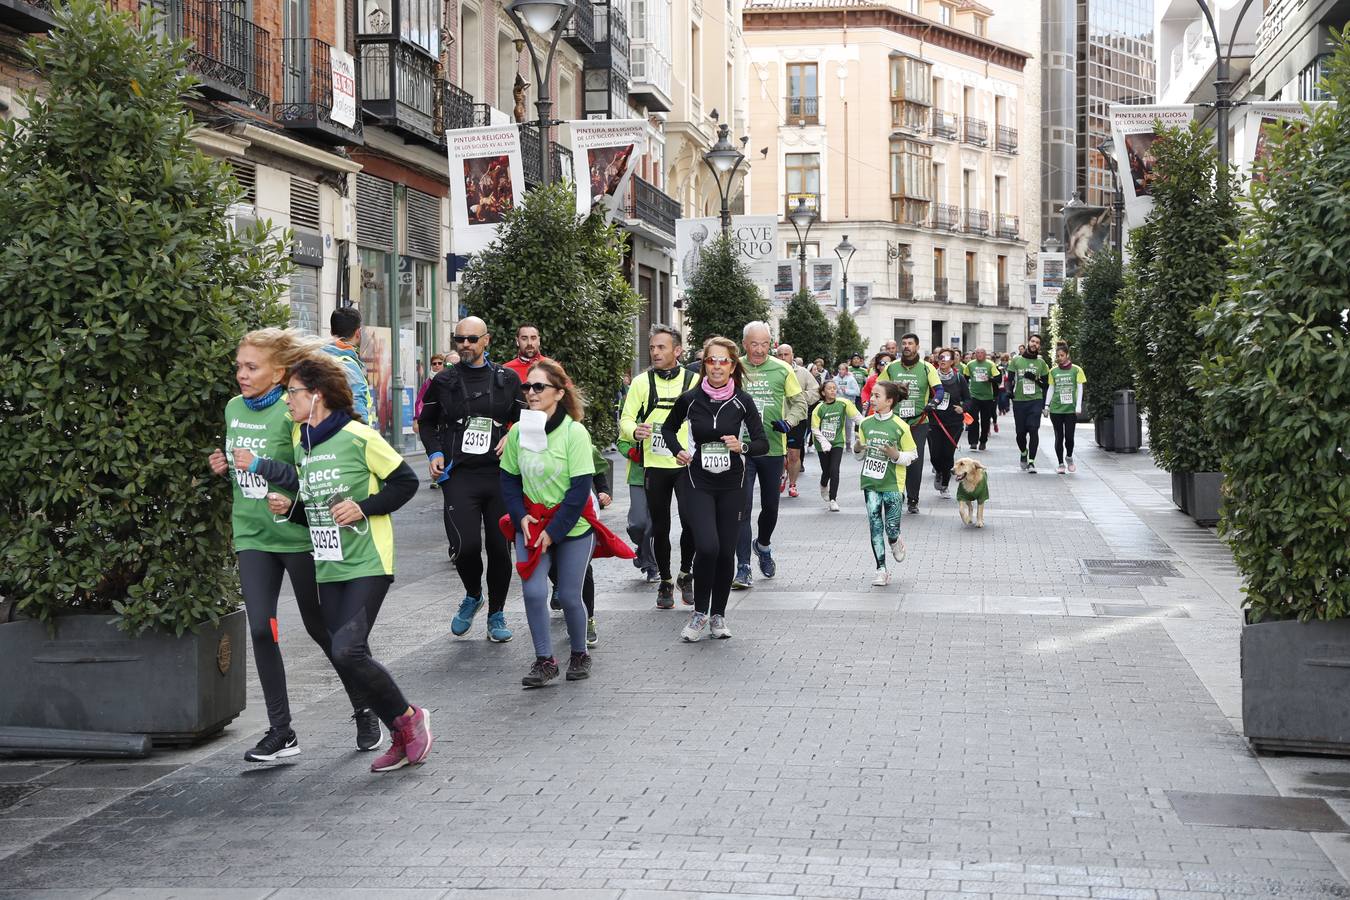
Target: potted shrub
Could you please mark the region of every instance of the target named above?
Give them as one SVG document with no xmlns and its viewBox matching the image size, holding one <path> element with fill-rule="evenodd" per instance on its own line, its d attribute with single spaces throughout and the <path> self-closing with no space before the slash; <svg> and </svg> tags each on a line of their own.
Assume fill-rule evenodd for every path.
<svg viewBox="0 0 1350 900">
<path fill-rule="evenodd" d="M 1078 329 L 1078 344 L 1074 357 L 1089 379 L 1083 408 L 1094 424 L 1097 442 L 1104 449 L 1117 452 L 1138 452 L 1140 428 L 1137 414 L 1131 421 L 1117 423 L 1115 417 L 1116 392 L 1134 389 L 1130 370 L 1123 353 L 1113 313 L 1123 284 L 1120 258 L 1115 252 L 1104 249 L 1093 256 L 1086 266 L 1082 280 L 1082 316 Z"/>
<path fill-rule="evenodd" d="M 1154 207 L 1144 226 L 1133 234 L 1131 247 L 1141 252 L 1132 260 L 1120 306 L 1126 350 L 1138 391 L 1140 405 L 1149 423 L 1150 447 L 1157 465 L 1173 475 L 1175 501 L 1201 525 L 1218 522 L 1221 485 L 1218 444 L 1206 417 L 1206 403 L 1194 388 L 1195 370 L 1205 351 L 1194 316 L 1223 288 L 1228 255 L 1237 229 L 1237 208 L 1219 178 L 1211 134 L 1195 122 L 1186 128 L 1165 129 L 1154 146 L 1157 180 L 1153 185 Z"/>
<path fill-rule="evenodd" d="M 1213 430 L 1218 437 L 1227 493 L 1220 528 L 1244 577 L 1246 623 L 1241 638 L 1244 731 L 1257 749 L 1350 755 L 1350 667 L 1350 432 L 1350 335 L 1345 314 L 1350 288 L 1350 221 L 1346 217 L 1350 155 L 1350 47 L 1340 43 L 1323 84 L 1337 103 L 1316 109 L 1310 127 L 1268 132 L 1270 158 L 1257 164 L 1227 289 L 1199 316 L 1206 345 L 1198 382 Z"/>
<path fill-rule="evenodd" d="M 25 46 L 32 66 L 46 79 L 46 91 L 23 96 L 29 118 L 0 124 L 0 414 L 0 590 L 13 610 L 0 630 L 0 720 L 7 724 L 148 733 L 160 740 L 189 740 L 219 730 L 243 709 L 246 641 L 230 542 L 230 496 L 227 481 L 209 476 L 205 456 L 222 442 L 222 408 L 235 390 L 230 360 L 244 330 L 286 318 L 278 299 L 286 244 L 260 229 L 235 235 L 227 225 L 227 209 L 242 194 L 223 166 L 204 157 L 191 142 L 194 125 L 179 98 L 194 85 L 182 67 L 187 44 L 155 35 L 149 21 L 110 11 L 101 0 L 76 0 L 55 8 L 56 25 L 48 39 Z"/>
</svg>

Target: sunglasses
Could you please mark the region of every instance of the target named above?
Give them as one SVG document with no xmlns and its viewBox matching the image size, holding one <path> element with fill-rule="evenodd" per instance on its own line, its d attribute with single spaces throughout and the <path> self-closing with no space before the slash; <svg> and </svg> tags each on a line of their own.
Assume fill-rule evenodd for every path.
<svg viewBox="0 0 1350 900">
<path fill-rule="evenodd" d="M 714 365 L 728 365 L 732 363 L 732 359 L 729 357 L 710 356 L 705 358 L 705 362 Z"/>
<path fill-rule="evenodd" d="M 521 384 L 522 391 L 526 392 L 541 393 L 547 389 L 562 389 L 548 382 L 531 382 Z"/>
<path fill-rule="evenodd" d="M 455 334 L 452 336 L 455 343 L 464 343 L 475 344 L 485 335 L 467 335 Z"/>
</svg>

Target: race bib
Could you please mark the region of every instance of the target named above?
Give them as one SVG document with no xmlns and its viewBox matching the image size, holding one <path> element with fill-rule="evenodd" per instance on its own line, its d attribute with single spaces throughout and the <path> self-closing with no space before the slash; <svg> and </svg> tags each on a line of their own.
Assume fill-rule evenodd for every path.
<svg viewBox="0 0 1350 900">
<path fill-rule="evenodd" d="M 1075 401 L 1074 392 L 1072 388 L 1061 388 L 1059 392 L 1059 403 L 1062 405 L 1074 405 Z"/>
<path fill-rule="evenodd" d="M 827 442 L 833 442 L 838 432 L 838 421 L 833 419 L 822 423 L 821 428 L 822 435 Z"/>
<path fill-rule="evenodd" d="M 1023 377 L 1020 382 L 1021 384 L 1021 392 L 1023 396 L 1035 396 L 1038 391 L 1038 386 L 1034 380 Z"/>
<path fill-rule="evenodd" d="M 731 452 L 725 443 L 720 441 L 703 443 L 700 448 L 701 467 L 705 473 L 716 474 L 728 472 L 731 468 Z"/>
<path fill-rule="evenodd" d="M 462 437 L 461 452 L 466 455 L 483 455 L 490 449 L 493 424 L 492 418 L 484 417 L 469 417 L 469 419 Z"/>
<path fill-rule="evenodd" d="M 888 461 L 884 456 L 876 455 L 870 450 L 863 461 L 862 472 L 863 477 L 874 480 L 880 480 L 886 477 Z"/>
<path fill-rule="evenodd" d="M 313 557 L 315 561 L 334 562 L 343 562 L 343 551 L 340 536 L 340 530 L 338 526 L 333 526 L 311 526 L 309 530 L 313 547 Z"/>
<path fill-rule="evenodd" d="M 260 475 L 236 468 L 234 472 L 236 481 L 241 490 L 243 497 L 254 500 L 265 499 L 267 491 L 267 482 Z"/>
<path fill-rule="evenodd" d="M 938 403 L 937 408 L 938 410 L 943 411 L 947 410 L 950 404 L 950 394 L 944 393 L 942 400 Z"/>
<path fill-rule="evenodd" d="M 975 372 L 975 380 L 978 382 L 987 382 L 989 379 L 989 374 L 987 370 L 983 369 L 977 369 Z"/>
<path fill-rule="evenodd" d="M 902 401 L 898 408 L 898 415 L 903 418 L 912 418 L 915 414 L 916 404 L 914 400 L 908 398 Z"/>
<path fill-rule="evenodd" d="M 658 430 L 654 430 L 651 435 L 650 440 L 650 451 L 652 455 L 657 456 L 671 457 L 673 455 L 666 443 L 663 433 Z"/>
</svg>

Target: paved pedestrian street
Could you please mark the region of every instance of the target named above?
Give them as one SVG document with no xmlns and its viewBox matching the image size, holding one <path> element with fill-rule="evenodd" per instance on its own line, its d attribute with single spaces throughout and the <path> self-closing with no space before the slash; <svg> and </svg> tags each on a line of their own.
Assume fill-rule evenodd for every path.
<svg viewBox="0 0 1350 900">
<path fill-rule="evenodd" d="M 1324 797 L 1335 812 L 1350 818 L 1350 764 L 1332 760 L 1255 757 L 1240 735 L 1238 576 L 1222 543 L 1171 507 L 1167 477 L 1144 456 L 1101 453 L 1081 426 L 1077 476 L 1055 476 L 1046 423 L 1039 475 L 1018 472 L 1010 416 L 986 455 L 992 494 L 983 531 L 961 526 L 953 500 L 936 500 L 927 476 L 920 515 L 903 519 L 909 556 L 888 588 L 876 588 L 855 462 L 846 459 L 840 514 L 823 510 L 813 456 L 798 499 L 786 499 L 774 544 L 779 576 L 731 597 L 732 641 L 678 642 L 687 613 L 660 611 L 628 562 L 597 562 L 599 643 L 592 680 L 523 691 L 519 683 L 533 657 L 517 587 L 507 613 L 517 639 L 503 646 L 483 641 L 483 619 L 465 639 L 450 637 L 447 624 L 462 591 L 445 557 L 438 495 L 427 489 L 399 515 L 400 576 L 372 640 L 413 702 L 431 707 L 437 742 L 426 766 L 377 776 L 354 746 L 350 711 L 337 682 L 288 610 L 285 649 L 302 755 L 287 763 L 256 767 L 241 760 L 264 726 L 259 693 L 250 675 L 250 710 L 210 746 L 133 763 L 8 762 L 0 766 L 0 897 L 569 897 L 631 900 L 715 895 L 988 900 L 1032 896 L 1112 898 L 1347 897 L 1347 836 L 1298 818 L 1264 829 L 1249 800 Z M 1193 815 L 1195 795 L 1239 795 L 1217 819 Z M 621 531 L 624 495 L 604 516 Z M 561 616 L 554 636 L 565 653 Z"/>
</svg>

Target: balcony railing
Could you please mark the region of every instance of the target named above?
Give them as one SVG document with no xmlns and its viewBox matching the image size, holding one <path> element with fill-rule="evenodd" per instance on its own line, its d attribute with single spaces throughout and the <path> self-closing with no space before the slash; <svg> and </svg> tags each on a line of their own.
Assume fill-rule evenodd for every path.
<svg viewBox="0 0 1350 900">
<path fill-rule="evenodd" d="M 897 295 L 899 299 L 906 300 L 914 300 L 914 283 L 912 275 L 906 275 L 902 273 L 898 276 L 897 289 Z"/>
<path fill-rule="evenodd" d="M 436 76 L 436 61 L 396 39 L 375 39 L 359 41 L 359 66 L 362 95 L 359 101 L 362 109 L 379 120 L 380 124 L 433 145 L 442 144 L 442 138 L 436 134 L 434 114 L 437 94 L 441 85 Z"/>
<path fill-rule="evenodd" d="M 518 124 L 520 135 L 523 171 L 526 190 L 543 184 L 541 165 L 541 136 L 537 127 L 528 123 Z M 555 142 L 551 143 L 551 167 L 554 180 L 558 179 L 566 172 L 570 171 L 575 179 L 576 174 L 572 167 L 573 159 L 571 150 Z"/>
<path fill-rule="evenodd" d="M 576 9 L 563 32 L 563 39 L 572 47 L 582 53 L 589 53 L 594 50 L 595 34 L 595 25 L 590 0 L 579 0 Z"/>
<path fill-rule="evenodd" d="M 962 218 L 962 230 L 969 234 L 986 234 L 989 230 L 989 215 L 987 211 L 973 208 L 964 208 Z"/>
<path fill-rule="evenodd" d="M 635 219 L 645 223 L 673 238 L 675 231 L 675 223 L 681 213 L 680 203 L 640 177 L 634 175 L 629 182 L 627 201 L 627 214 L 630 219 Z"/>
<path fill-rule="evenodd" d="M 996 127 L 996 148 L 999 152 L 1010 153 L 1016 153 L 1018 149 L 1018 131 L 1010 127 L 1000 125 Z"/>
<path fill-rule="evenodd" d="M 931 115 L 931 136 L 952 140 L 957 140 L 959 128 L 959 118 L 956 114 L 947 112 L 937 109 L 933 109 Z"/>
<path fill-rule="evenodd" d="M 1010 240 L 1016 240 L 1020 238 L 1020 226 L 1019 217 L 1005 214 L 997 215 L 996 236 L 1001 239 Z"/>
<path fill-rule="evenodd" d="M 932 226 L 934 229 L 955 231 L 960 229 L 961 220 L 958 207 L 947 204 L 933 204 Z"/>
<path fill-rule="evenodd" d="M 363 131 L 359 113 L 355 113 L 351 126 L 334 121 L 332 116 L 334 99 L 331 47 L 325 42 L 310 38 L 288 38 L 282 40 L 283 88 L 282 101 L 274 106 L 274 117 L 285 126 L 336 143 L 363 144 Z M 354 82 L 349 88 L 354 102 L 359 93 Z"/>
<path fill-rule="evenodd" d="M 475 106 L 472 95 L 458 86 L 447 82 L 442 82 L 442 122 L 443 130 L 451 130 L 475 127 Z"/>
<path fill-rule="evenodd" d="M 793 210 L 795 210 L 800 199 L 805 201 L 805 207 L 815 212 L 819 216 L 820 210 L 818 193 L 786 193 L 785 216 L 790 216 Z"/>
<path fill-rule="evenodd" d="M 1004 308 L 1010 308 L 1010 286 L 1006 284 L 1000 284 L 997 288 L 997 306 Z"/>
<path fill-rule="evenodd" d="M 948 290 L 949 285 L 948 278 L 939 276 L 934 276 L 934 299 L 938 302 L 947 302 L 949 297 Z"/>
<path fill-rule="evenodd" d="M 473 116 L 472 123 L 473 127 L 485 127 L 492 124 L 492 106 L 488 103 L 473 103 Z"/>
<path fill-rule="evenodd" d="M 24 33 L 35 34 L 48 32 L 54 23 L 52 12 L 53 0 L 0 0 L 0 25 L 5 25 Z"/>
<path fill-rule="evenodd" d="M 613 4 L 616 0 L 609 2 L 598 2 L 591 5 L 593 24 L 593 52 L 587 54 L 584 61 L 586 69 L 610 69 L 627 81 L 630 74 L 629 51 L 629 37 L 626 19 L 621 9 Z"/>
<path fill-rule="evenodd" d="M 988 144 L 988 126 L 985 121 L 971 116 L 966 116 L 963 121 L 964 127 L 962 131 L 962 142 L 983 146 Z"/>
<path fill-rule="evenodd" d="M 791 125 L 808 124 L 818 124 L 818 116 L 819 98 L 815 96 L 790 96 L 785 98 L 785 124 Z"/>
<path fill-rule="evenodd" d="M 980 296 L 980 282 L 976 280 L 967 279 L 965 287 L 965 299 L 967 304 L 978 305 Z"/>
<path fill-rule="evenodd" d="M 892 99 L 891 103 L 892 117 L 891 125 L 893 129 L 906 131 L 916 134 L 928 133 L 929 125 L 930 108 L 915 102 L 898 99 Z"/>
<path fill-rule="evenodd" d="M 164 15 L 163 27 L 171 37 L 190 40 L 192 44 L 187 53 L 187 67 L 199 77 L 201 94 L 214 99 L 243 102 L 258 110 L 269 109 L 272 56 L 270 33 L 248 20 L 243 0 L 169 0 L 160 7 Z"/>
</svg>

